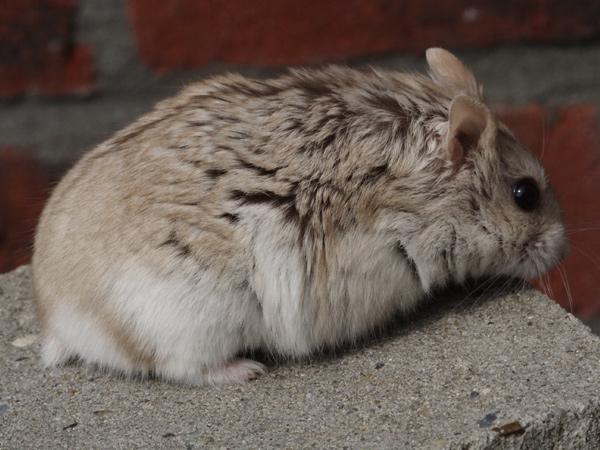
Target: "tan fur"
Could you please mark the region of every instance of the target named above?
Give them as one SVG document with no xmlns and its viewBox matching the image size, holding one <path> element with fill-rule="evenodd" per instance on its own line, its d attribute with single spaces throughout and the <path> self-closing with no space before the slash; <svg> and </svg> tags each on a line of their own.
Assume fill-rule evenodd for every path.
<svg viewBox="0 0 600 450">
<path fill-rule="evenodd" d="M 242 350 L 262 348 L 289 356 L 298 356 L 357 337 L 418 302 L 433 287 L 475 276 L 503 274 L 530 277 L 548 270 L 566 254 L 567 244 L 559 206 L 539 163 L 491 113 L 471 72 L 449 53 L 435 48 L 427 52 L 433 78 L 377 70 L 367 73 L 334 66 L 318 70 L 295 70 L 277 79 L 256 81 L 229 74 L 191 85 L 83 157 L 58 185 L 39 222 L 33 262 L 35 294 L 45 330 L 44 360 L 50 365 L 74 357 L 129 373 L 153 371 L 164 378 L 194 384 L 244 381 L 263 369 L 259 364 L 234 358 Z M 521 211 L 512 198 L 511 185 L 523 178 L 531 178 L 540 186 L 542 205 L 534 211 Z"/>
</svg>

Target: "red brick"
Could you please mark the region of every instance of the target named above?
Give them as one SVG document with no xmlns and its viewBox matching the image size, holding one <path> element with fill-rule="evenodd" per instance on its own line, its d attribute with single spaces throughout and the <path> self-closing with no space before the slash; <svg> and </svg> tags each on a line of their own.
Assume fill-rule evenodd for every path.
<svg viewBox="0 0 600 450">
<path fill-rule="evenodd" d="M 0 0 L 0 98 L 13 98 L 28 93 L 50 96 L 75 94 L 79 95 L 91 92 L 93 85 L 93 67 L 91 53 L 87 47 L 74 46 L 72 40 L 73 25 L 75 8 L 72 0 Z"/>
<path fill-rule="evenodd" d="M 600 36 L 600 2 L 589 0 L 566 2 L 562 0 L 484 0 L 477 2 L 469 0 L 441 0 L 435 3 L 418 0 L 327 0 L 259 0 L 251 2 L 244 0 L 129 0 L 129 11 L 140 55 L 147 64 L 161 72 L 197 66 L 215 61 L 272 66 L 321 62 L 327 60 L 340 60 L 397 51 L 420 52 L 431 46 L 472 48 L 501 43 L 526 41 L 545 42 L 563 42 Z"/>
<path fill-rule="evenodd" d="M 30 261 L 35 225 L 49 191 L 47 180 L 41 170 L 35 163 L 29 152 L 6 147 L 0 149 L 0 273 L 3 273 Z"/>
<path fill-rule="evenodd" d="M 552 183 L 560 198 L 571 240 L 571 252 L 564 264 L 564 270 L 572 298 L 572 307 L 570 304 L 567 284 L 557 268 L 550 273 L 549 289 L 545 289 L 541 282 L 534 283 L 567 309 L 583 317 L 600 314 L 600 202 L 600 136 L 596 111 L 592 106 L 581 105 L 565 107 L 549 112 L 538 106 L 532 105 L 517 109 L 501 108 L 499 114 L 505 122 L 542 160 Z"/>
</svg>

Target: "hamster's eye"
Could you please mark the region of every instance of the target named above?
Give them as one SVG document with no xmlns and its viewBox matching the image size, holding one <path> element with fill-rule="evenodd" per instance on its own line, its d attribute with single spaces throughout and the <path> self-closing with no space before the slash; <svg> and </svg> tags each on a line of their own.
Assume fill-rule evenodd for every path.
<svg viewBox="0 0 600 450">
<path fill-rule="evenodd" d="M 533 179 L 523 179 L 516 182 L 512 187 L 513 197 L 516 203 L 521 209 L 528 210 L 532 210 L 538 206 L 540 199 L 540 195 L 539 188 Z"/>
</svg>

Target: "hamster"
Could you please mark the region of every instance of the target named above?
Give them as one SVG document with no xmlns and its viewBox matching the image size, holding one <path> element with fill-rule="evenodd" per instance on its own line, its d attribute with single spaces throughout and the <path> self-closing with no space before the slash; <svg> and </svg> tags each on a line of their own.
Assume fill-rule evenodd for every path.
<svg viewBox="0 0 600 450">
<path fill-rule="evenodd" d="M 359 338 L 398 314 L 413 309 L 434 288 L 471 277 L 503 275 L 533 279 L 565 258 L 569 246 L 560 206 L 540 163 L 491 112 L 471 71 L 449 52 L 435 47 L 426 51 L 430 77 L 372 69 L 367 73 L 336 65 L 318 70 L 296 69 L 274 80 L 250 80 L 237 75 L 225 75 L 191 85 L 85 155 L 57 185 L 41 217 L 36 235 L 33 261 L 34 293 L 43 328 L 42 361 L 49 366 L 73 359 L 127 374 L 153 375 L 163 380 L 195 386 L 245 382 L 266 371 L 262 364 L 239 356 L 258 349 L 292 359 Z"/>
</svg>

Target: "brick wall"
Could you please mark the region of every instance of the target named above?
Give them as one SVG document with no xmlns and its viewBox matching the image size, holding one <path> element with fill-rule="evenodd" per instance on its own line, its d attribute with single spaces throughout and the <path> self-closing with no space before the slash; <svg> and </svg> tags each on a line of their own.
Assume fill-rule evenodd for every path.
<svg viewBox="0 0 600 450">
<path fill-rule="evenodd" d="M 261 0 L 250 3 L 246 0 L 153 0 L 130 0 L 129 8 L 141 58 L 149 65 L 159 71 L 169 71 L 216 61 L 274 66 L 350 59 L 379 53 L 402 52 L 421 52 L 432 46 L 443 45 L 452 48 L 471 48 L 526 41 L 563 43 L 595 37 L 600 34 L 600 3 L 594 0 L 571 2 L 560 0 L 486 0 L 474 2 L 470 0 L 425 1 L 419 0 L 327 0 Z"/>
<path fill-rule="evenodd" d="M 0 148 L 0 273 L 3 273 L 29 261 L 31 252 L 31 239 L 38 216 L 41 212 L 48 190 L 46 176 L 33 160 L 29 152 L 8 147 Z"/>
<path fill-rule="evenodd" d="M 29 93 L 45 96 L 70 95 L 79 95 L 91 93 L 93 85 L 92 59 L 89 47 L 74 44 L 72 38 L 74 23 L 75 5 L 69 0 L 0 0 L 0 98 L 13 98 Z"/>
<path fill-rule="evenodd" d="M 600 55 L 600 2 L 593 0 L 564 1 L 554 0 L 443 0 L 428 2 L 417 0 L 332 0 L 325 2 L 310 0 L 128 0 L 0 0 L 0 116 L 0 127 L 12 120 L 19 134 L 0 133 L 0 272 L 28 261 L 34 224 L 51 179 L 46 166 L 50 159 L 54 165 L 72 161 L 90 141 L 99 141 L 148 108 L 161 89 L 172 93 L 181 83 L 180 77 L 196 78 L 227 64 L 245 70 L 334 61 L 349 62 L 363 58 L 421 55 L 428 46 L 442 46 L 455 50 L 478 49 L 480 55 L 498 48 L 519 48 L 527 43 L 539 46 L 540 50 L 597 48 Z M 533 98 L 546 105 L 531 104 L 531 97 L 497 96 L 497 102 L 511 105 L 498 108 L 501 116 L 530 147 L 542 157 L 565 208 L 566 219 L 572 230 L 573 250 L 565 264 L 576 312 L 584 316 L 600 312 L 600 212 L 596 198 L 600 198 L 600 141 L 598 129 L 599 100 L 576 94 L 580 87 L 567 76 L 557 82 L 557 93 Z M 554 298 L 569 308 L 567 289 L 560 273 L 552 273 L 549 286 Z M 129 105 L 143 98 L 147 102 L 125 114 Z M 503 83 L 526 83 L 520 77 Z M 538 84 L 534 81 L 527 86 L 534 92 Z M 63 146 L 73 149 L 58 155 Z M 57 128 L 71 131 L 55 135 Z"/>
</svg>

